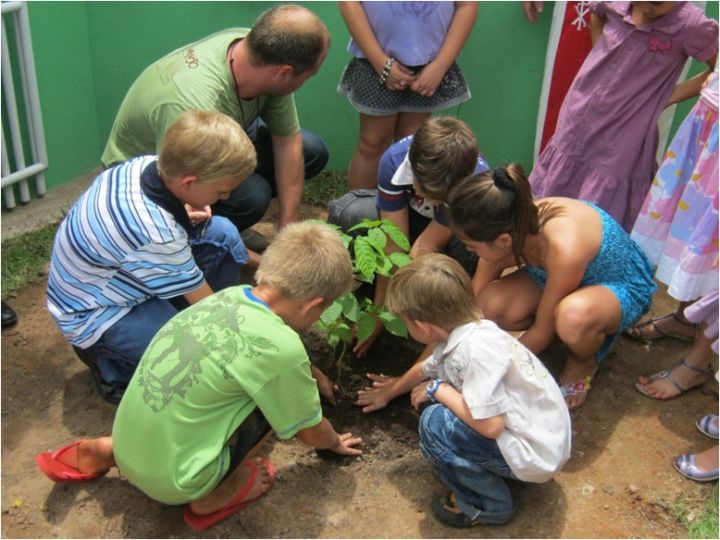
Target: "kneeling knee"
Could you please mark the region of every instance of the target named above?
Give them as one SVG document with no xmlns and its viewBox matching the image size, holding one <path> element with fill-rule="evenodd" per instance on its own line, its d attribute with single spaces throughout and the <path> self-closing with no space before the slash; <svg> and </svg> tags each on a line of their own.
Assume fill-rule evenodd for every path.
<svg viewBox="0 0 720 540">
<path fill-rule="evenodd" d="M 230 219 L 220 216 L 214 216 L 208 225 L 202 240 L 210 241 L 220 245 L 232 246 L 241 242 L 240 234 L 237 228 Z"/>
<path fill-rule="evenodd" d="M 596 325 L 593 313 L 593 308 L 587 302 L 572 300 L 563 301 L 557 306 L 555 314 L 555 320 L 556 332 L 562 341 L 570 345 L 584 341 L 590 333 L 594 333 Z"/>
</svg>

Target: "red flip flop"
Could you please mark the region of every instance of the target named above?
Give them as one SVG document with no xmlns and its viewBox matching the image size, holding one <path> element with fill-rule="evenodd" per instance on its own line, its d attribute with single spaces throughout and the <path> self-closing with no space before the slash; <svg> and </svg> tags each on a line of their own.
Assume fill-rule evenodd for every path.
<svg viewBox="0 0 720 540">
<path fill-rule="evenodd" d="M 36 463 L 40 469 L 47 477 L 56 482 L 73 483 L 89 481 L 104 475 L 109 471 L 95 473 L 82 473 L 76 468 L 62 462 L 58 459 L 65 453 L 74 450 L 77 454 L 77 448 L 84 440 L 79 440 L 68 445 L 54 452 L 45 452 L 38 454 L 35 458 Z"/>
<path fill-rule="evenodd" d="M 208 528 L 235 513 L 245 508 L 263 496 L 267 491 L 257 497 L 247 500 L 241 500 L 248 494 L 255 482 L 259 473 L 259 469 L 258 464 L 251 460 L 247 462 L 243 462 L 243 466 L 249 467 L 251 471 L 247 481 L 234 498 L 224 507 L 210 514 L 197 514 L 192 511 L 189 504 L 186 506 L 183 517 L 187 525 L 196 530 L 203 530 Z M 259 460 L 267 468 L 271 482 L 271 486 L 274 481 L 276 474 L 270 460 L 264 457 Z"/>
</svg>

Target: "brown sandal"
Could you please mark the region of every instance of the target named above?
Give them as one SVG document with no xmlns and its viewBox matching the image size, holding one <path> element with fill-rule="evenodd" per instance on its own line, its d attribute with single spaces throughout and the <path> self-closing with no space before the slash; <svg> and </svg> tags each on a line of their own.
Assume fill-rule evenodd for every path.
<svg viewBox="0 0 720 540">
<path fill-rule="evenodd" d="M 635 339 L 648 342 L 666 338 L 674 339 L 688 343 L 692 343 L 697 335 L 698 325 L 686 322 L 682 320 L 674 312 L 663 316 L 651 318 L 637 323 L 626 330 L 626 335 Z M 656 323 L 669 318 L 672 318 L 681 325 L 693 328 L 693 336 L 690 336 L 675 332 L 667 332 L 660 329 Z M 643 335 L 644 329 L 649 326 L 654 335 Z"/>
</svg>

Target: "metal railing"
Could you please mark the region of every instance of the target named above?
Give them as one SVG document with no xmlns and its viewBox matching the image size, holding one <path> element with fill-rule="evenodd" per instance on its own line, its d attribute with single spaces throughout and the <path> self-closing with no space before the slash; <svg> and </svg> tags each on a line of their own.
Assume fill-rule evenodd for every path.
<svg viewBox="0 0 720 540">
<path fill-rule="evenodd" d="M 30 31 L 26 2 L 18 1 L 9 1 L 0 3 L 2 16 L 2 99 L 6 120 L 3 124 L 1 171 L 2 175 L 1 184 L 5 206 L 9 209 L 16 207 L 14 184 L 18 184 L 18 193 L 21 202 L 26 203 L 31 199 L 28 179 L 35 176 L 35 190 L 38 196 L 44 196 L 46 189 L 43 171 L 47 169 L 47 157 Z M 23 135 L 13 73 L 13 61 L 8 44 L 5 14 L 10 14 L 16 41 L 17 58 L 16 63 L 20 78 L 23 102 L 20 106 L 25 112 L 27 137 L 23 138 Z M 8 152 L 12 152 L 13 162 L 11 167 Z M 25 158 L 30 155 L 30 164 Z M 26 147 L 29 142 L 29 153 Z"/>
</svg>

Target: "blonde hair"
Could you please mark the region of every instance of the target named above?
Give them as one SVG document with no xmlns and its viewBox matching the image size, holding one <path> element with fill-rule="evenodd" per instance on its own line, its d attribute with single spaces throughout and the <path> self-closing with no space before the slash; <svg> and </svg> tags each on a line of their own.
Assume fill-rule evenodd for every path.
<svg viewBox="0 0 720 540">
<path fill-rule="evenodd" d="M 199 182 L 210 183 L 230 179 L 244 179 L 255 170 L 257 163 L 255 148 L 247 135 L 238 123 L 225 114 L 212 111 L 186 111 L 168 129 L 158 157 L 158 171 L 164 180 L 174 180 L 187 175 L 197 176 Z"/>
<path fill-rule="evenodd" d="M 439 327 L 448 332 L 459 326 L 478 320 L 482 315 L 475 305 L 470 278 L 459 263 L 446 255 L 435 253 L 422 256 L 396 271 L 388 286 L 385 304 L 390 311 L 405 319 L 429 323 Z"/>
<path fill-rule="evenodd" d="M 334 299 L 350 290 L 353 277 L 352 264 L 349 253 L 338 233 L 327 225 L 310 222 L 288 224 L 277 236 L 264 253 L 259 267 L 256 273 L 256 283 L 273 286 L 286 298 L 294 300 L 308 300 L 323 297 L 325 305 L 331 303 Z"/>
</svg>

